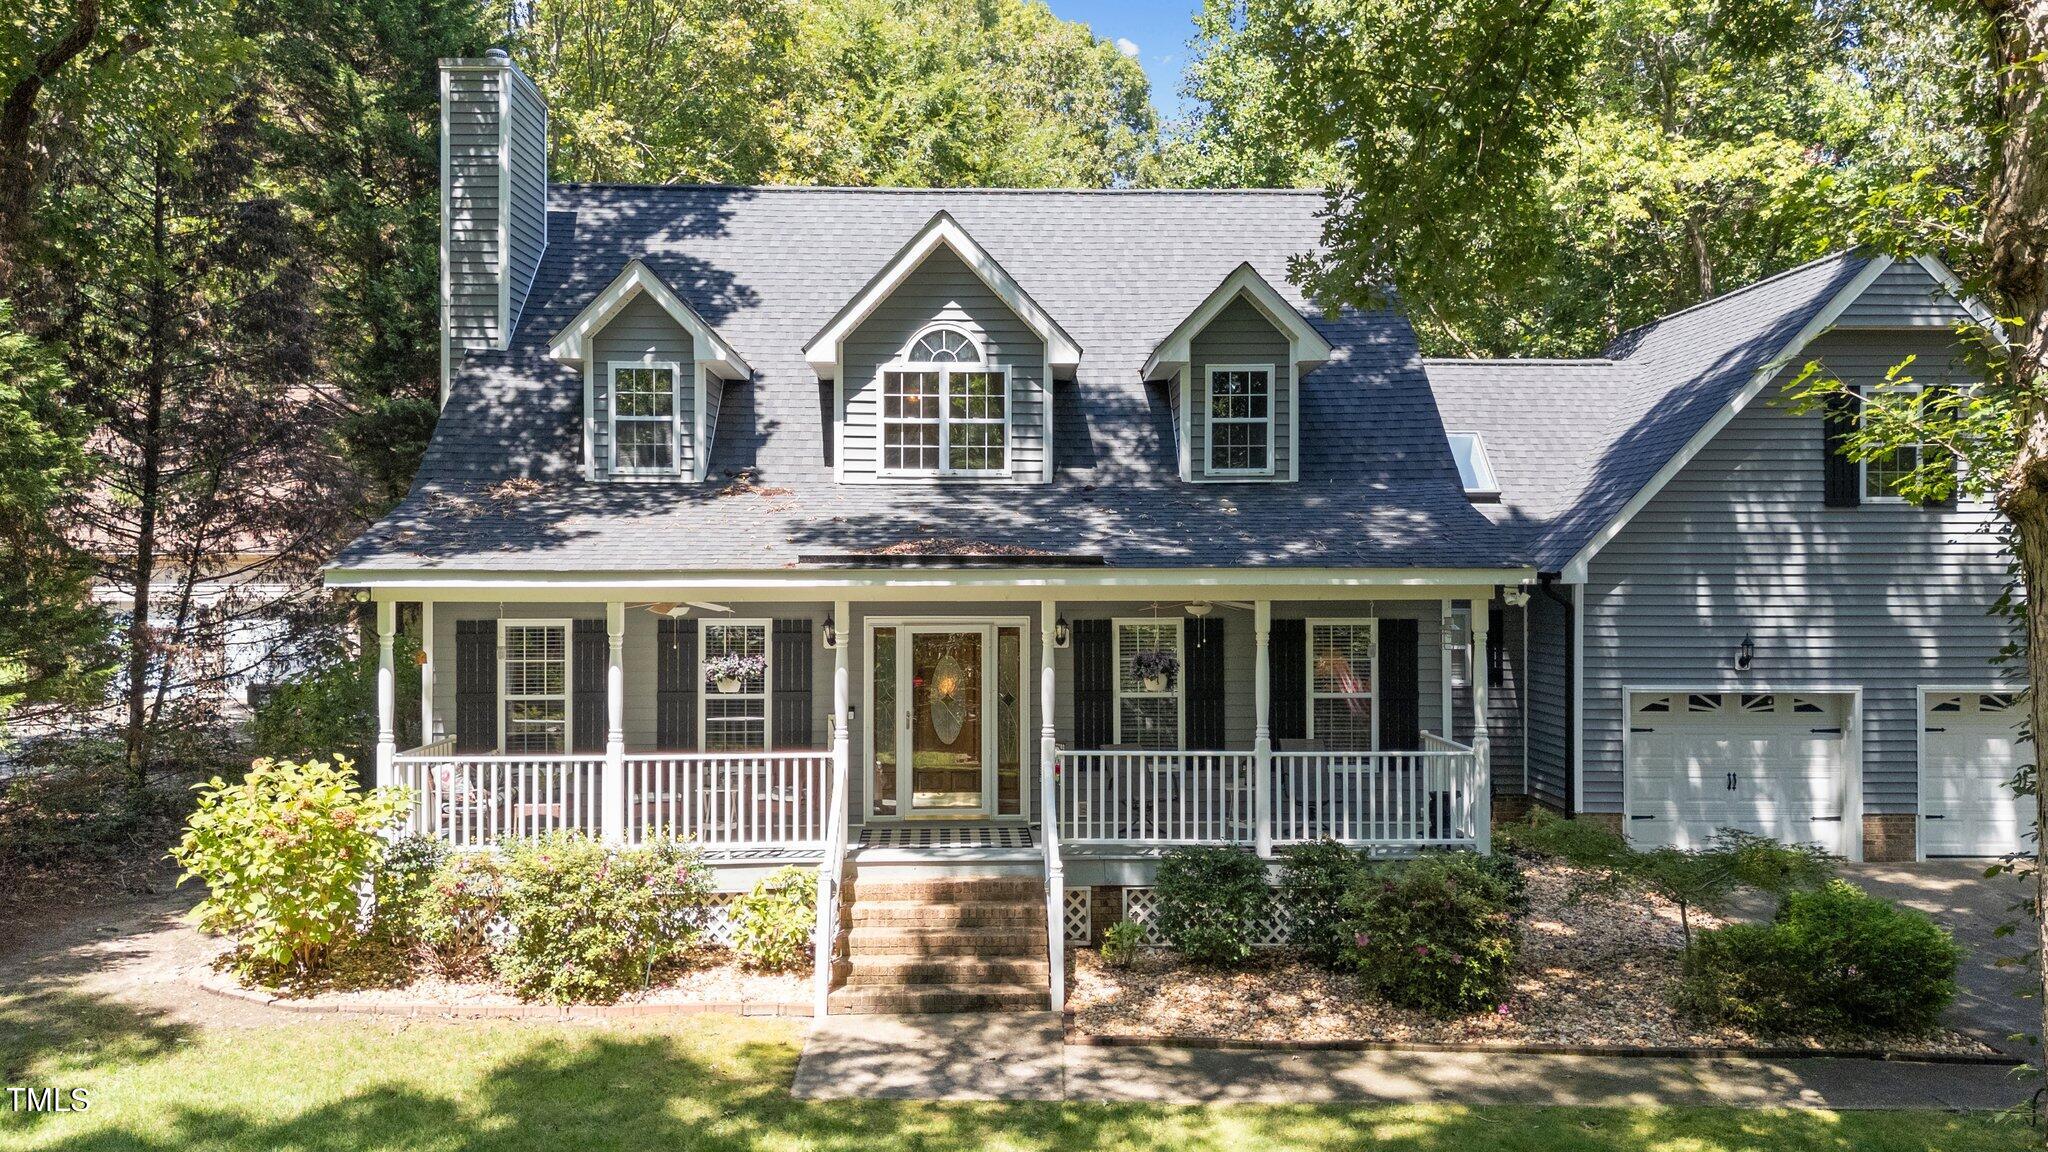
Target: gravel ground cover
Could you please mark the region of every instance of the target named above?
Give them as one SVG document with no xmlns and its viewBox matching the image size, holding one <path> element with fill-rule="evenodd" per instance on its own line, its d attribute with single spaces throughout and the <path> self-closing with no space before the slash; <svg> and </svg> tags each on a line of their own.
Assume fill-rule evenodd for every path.
<svg viewBox="0 0 2048 1152">
<path fill-rule="evenodd" d="M 1301 962 L 1277 949 L 1245 969 L 1229 971 L 1191 967 L 1166 950 L 1147 950 L 1130 970 L 1111 969 L 1091 949 L 1076 953 L 1068 996 L 1078 1030 L 1090 1036 L 1208 1038 L 1267 1041 L 1366 1041 L 1707 1048 L 1882 1048 L 1921 1054 L 1988 1055 L 1992 1048 L 1958 1032 L 1915 1037 L 1763 1037 L 1682 1017 L 1669 1002 L 1679 977 L 1683 933 L 1676 906 L 1646 893 L 1603 888 L 1586 872 L 1550 862 L 1525 865 L 1531 899 L 1512 994 L 1496 1011 L 1448 1021 L 1388 1005 L 1361 989 L 1356 978 Z M 1719 926 L 1719 919 L 1694 912 L 1694 931 Z"/>
</svg>

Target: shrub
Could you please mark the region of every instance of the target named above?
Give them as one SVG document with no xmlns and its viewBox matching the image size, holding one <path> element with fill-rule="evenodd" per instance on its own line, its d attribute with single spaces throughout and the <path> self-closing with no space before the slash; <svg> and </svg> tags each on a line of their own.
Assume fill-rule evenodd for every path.
<svg viewBox="0 0 2048 1152">
<path fill-rule="evenodd" d="M 373 907 L 370 932 L 378 941 L 389 944 L 404 944 L 418 939 L 420 907 L 437 872 L 449 857 L 449 848 L 438 839 L 418 834 L 409 834 L 388 840 L 372 881 Z"/>
<path fill-rule="evenodd" d="M 1680 1005 L 1695 1015 L 1760 1031 L 1826 1034 L 1844 1031 L 1923 1032 L 1932 1028 L 1956 992 L 1955 975 L 1962 953 L 1948 933 L 1923 914 L 1865 894 L 1838 880 L 1816 891 L 1788 895 L 1771 924 L 1740 924 L 1702 933 L 1690 956 L 1679 996 Z"/>
<path fill-rule="evenodd" d="M 1814 844 L 1786 845 L 1770 838 L 1733 829 L 1722 829 L 1711 839 L 1710 850 L 1727 856 L 1729 869 L 1736 882 L 1782 900 L 1792 893 L 1819 890 L 1833 878 L 1835 861 L 1825 850 Z"/>
<path fill-rule="evenodd" d="M 257 760 L 241 783 L 231 784 L 217 777 L 201 787 L 198 805 L 173 856 L 186 870 L 180 881 L 196 877 L 207 884 L 210 893 L 194 910 L 202 929 L 234 937 L 247 968 L 254 971 L 290 969 L 302 975 L 320 968 L 331 950 L 347 942 L 358 926 L 359 889 L 383 854 L 381 835 L 402 809 L 401 796 L 392 790 L 359 791 L 351 764 L 344 758 L 334 763 Z"/>
<path fill-rule="evenodd" d="M 505 880 L 497 859 L 487 852 L 457 854 L 446 859 L 432 876 L 417 910 L 417 955 L 436 975 L 455 980 L 480 979 L 491 970 L 494 931 L 502 914 Z"/>
<path fill-rule="evenodd" d="M 1509 896 L 1504 882 L 1466 853 L 1422 856 L 1405 863 L 1374 866 L 1356 878 L 1343 903 L 1354 929 L 1349 958 L 1369 987 L 1394 1004 L 1448 1017 L 1498 1004 L 1506 994 L 1517 945 L 1515 926 L 1507 907 Z"/>
<path fill-rule="evenodd" d="M 810 958 L 810 944 L 815 930 L 819 880 L 817 870 L 792 865 L 780 869 L 758 882 L 751 891 L 732 903 L 733 948 L 743 967 L 769 971 L 783 971 L 802 967 Z"/>
<path fill-rule="evenodd" d="M 1271 892 L 1266 882 L 1264 861 L 1248 852 L 1230 848 L 1175 848 L 1162 857 L 1155 882 L 1155 923 L 1170 945 L 1188 959 L 1199 964 L 1236 965 L 1250 958 L 1258 927 L 1271 911 Z"/>
<path fill-rule="evenodd" d="M 1135 921 L 1123 920 L 1105 930 L 1100 954 L 1105 964 L 1112 968 L 1127 969 L 1135 963 L 1144 939 L 1144 927 Z"/>
<path fill-rule="evenodd" d="M 696 935 L 707 887 L 703 866 L 693 851 L 669 844 L 616 853 L 577 833 L 554 833 L 513 846 L 504 852 L 503 868 L 507 884 L 502 906 L 512 937 L 495 957 L 498 970 L 522 997 L 559 1003 L 612 1001 L 637 984 L 645 987 L 656 965 L 686 948 Z"/>
<path fill-rule="evenodd" d="M 1349 933 L 1344 924 L 1343 896 L 1364 864 L 1362 855 L 1330 839 L 1296 846 L 1285 851 L 1279 897 L 1288 914 L 1292 940 L 1311 961 L 1331 967 L 1339 963 L 1344 955 Z"/>
<path fill-rule="evenodd" d="M 1528 914 L 1530 903 L 1527 881 L 1519 860 L 1510 853 L 1496 852 L 1491 854 L 1471 857 L 1474 866 L 1499 884 L 1502 903 L 1513 917 L 1519 918 Z"/>
<path fill-rule="evenodd" d="M 316 754 L 317 750 L 340 749 L 356 758 L 367 758 L 375 752 L 371 743 L 376 728 L 375 687 L 379 660 L 376 644 L 368 644 L 354 654 L 338 648 L 325 654 L 319 663 L 275 685 L 254 708 L 248 727 L 248 738 L 258 755 L 277 757 L 302 757 Z M 419 677 L 400 674 L 396 677 L 394 715 L 401 718 L 418 715 Z M 403 630 L 393 640 L 396 666 L 411 669 L 419 646 L 417 637 Z"/>
<path fill-rule="evenodd" d="M 1632 851 L 1623 837 L 1600 823 L 1560 816 L 1540 807 L 1532 811 L 1529 822 L 1503 825 L 1496 834 L 1496 846 L 1524 856 L 1555 859 L 1578 866 L 1595 869 L 1613 867 L 1625 861 Z"/>
<path fill-rule="evenodd" d="M 17 898 L 54 880 L 75 880 L 83 887 L 102 887 L 109 880 L 123 880 L 160 862 L 167 847 L 176 842 L 182 822 L 192 807 L 191 790 L 161 783 L 133 784 L 124 766 L 122 745 L 107 740 L 40 740 L 25 750 L 20 762 L 30 771 L 0 783 L 0 876 L 12 877 L 18 887 L 0 893 L 0 901 Z"/>
</svg>

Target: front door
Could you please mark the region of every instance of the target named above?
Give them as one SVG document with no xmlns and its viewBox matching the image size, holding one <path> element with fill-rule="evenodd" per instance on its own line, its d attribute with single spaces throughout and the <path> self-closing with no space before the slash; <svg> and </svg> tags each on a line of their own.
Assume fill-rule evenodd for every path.
<svg viewBox="0 0 2048 1152">
<path fill-rule="evenodd" d="M 910 814 L 977 815 L 985 813 L 985 787 L 992 737 L 987 669 L 992 633 L 988 626 L 907 628 L 909 659 L 899 663 L 899 730 L 910 754 L 901 762 L 898 795 L 908 797 Z"/>
</svg>

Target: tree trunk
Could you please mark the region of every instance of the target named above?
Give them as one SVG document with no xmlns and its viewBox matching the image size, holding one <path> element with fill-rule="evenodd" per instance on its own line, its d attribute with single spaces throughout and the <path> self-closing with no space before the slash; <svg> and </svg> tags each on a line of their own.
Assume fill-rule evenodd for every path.
<svg viewBox="0 0 2048 1152">
<path fill-rule="evenodd" d="M 28 220 L 38 168 L 32 137 L 43 88 L 91 44 L 99 29 L 101 17 L 99 0 L 76 0 L 69 26 L 32 60 L 0 102 L 0 295 L 8 294 L 16 247 Z"/>
<path fill-rule="evenodd" d="M 155 645 L 148 618 L 156 563 L 156 533 L 162 481 L 162 428 L 168 370 L 169 306 L 164 257 L 167 244 L 165 186 L 166 174 L 159 164 L 155 182 L 153 210 L 155 261 L 148 298 L 147 351 L 143 371 L 145 387 L 137 478 L 137 525 L 132 567 L 132 611 L 127 643 L 125 762 L 130 779 L 138 785 L 144 783 L 149 765 L 149 661 Z"/>
</svg>

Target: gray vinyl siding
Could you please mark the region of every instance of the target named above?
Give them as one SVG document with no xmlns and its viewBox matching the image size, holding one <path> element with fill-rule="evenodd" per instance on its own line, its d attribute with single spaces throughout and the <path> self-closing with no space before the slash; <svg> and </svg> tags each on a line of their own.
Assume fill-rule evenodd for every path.
<svg viewBox="0 0 2048 1152">
<path fill-rule="evenodd" d="M 515 68 L 507 72 L 511 84 L 510 119 L 506 142 L 511 154 L 510 179 L 505 198 L 509 225 L 509 325 L 516 328 L 546 245 L 547 164 L 546 113 L 541 97 L 530 80 Z"/>
<path fill-rule="evenodd" d="M 1274 480 L 1288 480 L 1293 460 L 1292 414 L 1293 392 L 1290 345 L 1285 335 L 1247 300 L 1240 297 L 1222 310 L 1190 343 L 1191 381 L 1189 429 L 1192 478 L 1201 479 L 1208 474 L 1208 365 L 1233 364 L 1271 365 L 1273 369 L 1271 451 Z M 1267 479 L 1263 477 L 1223 476 L 1215 479 L 1231 482 Z"/>
<path fill-rule="evenodd" d="M 467 60 L 448 71 L 448 94 L 442 114 L 446 162 L 442 176 L 447 303 L 444 324 L 450 348 L 457 352 L 495 348 L 507 339 L 520 314 L 546 244 L 546 142 L 544 105 L 530 81 L 506 63 Z M 500 312 L 501 277 L 506 280 L 506 315 Z M 509 174 L 502 162 L 501 147 L 509 155 Z"/>
<path fill-rule="evenodd" d="M 1902 260 L 1888 267 L 1842 315 L 1836 322 L 1836 328 L 1952 327 L 1968 319 L 1967 313 L 1921 265 L 1911 260 Z"/>
<path fill-rule="evenodd" d="M 1491 776 L 1496 794 L 1518 794 L 1523 793 L 1524 713 L 1522 696 L 1526 661 L 1524 647 L 1524 610 L 1506 605 L 1502 610 L 1502 630 L 1488 633 L 1489 650 L 1499 650 L 1503 666 L 1502 683 L 1488 685 L 1488 733 L 1491 743 Z M 1487 676 L 1488 671 L 1483 662 L 1474 671 L 1475 676 Z"/>
<path fill-rule="evenodd" d="M 611 367 L 653 360 L 674 363 L 679 377 L 677 475 L 692 478 L 695 460 L 694 338 L 651 296 L 642 292 L 622 309 L 593 339 L 595 374 L 592 384 L 592 445 L 594 474 L 601 479 L 608 475 L 611 458 Z"/>
<path fill-rule="evenodd" d="M 1008 373 L 1009 395 L 1010 477 L 964 478 L 949 482 L 1034 482 L 1046 479 L 1045 417 L 1049 394 L 1045 377 L 1043 342 L 956 254 L 942 246 L 931 254 L 843 343 L 844 425 L 840 448 L 845 480 L 875 481 L 880 463 L 879 366 L 896 358 L 923 327 L 940 321 L 953 324 L 981 341 L 992 363 Z"/>
<path fill-rule="evenodd" d="M 1438 601 L 1393 600 L 1372 602 L 1273 602 L 1272 619 L 1415 619 L 1419 621 L 1419 677 L 1421 727 L 1428 732 L 1439 728 L 1441 681 L 1440 605 Z M 1256 712 L 1255 703 L 1256 641 L 1253 613 L 1219 606 L 1213 610 L 1224 622 L 1225 672 L 1225 740 L 1229 749 L 1249 750 L 1253 745 Z M 1073 738 L 1073 649 L 1056 650 L 1055 669 L 1059 690 L 1055 720 L 1061 742 L 1071 745 Z M 1075 604 L 1061 609 L 1068 619 L 1140 619 L 1153 615 L 1145 601 L 1126 604 L 1104 603 Z"/>
<path fill-rule="evenodd" d="M 448 72 L 448 94 L 442 114 L 446 161 L 443 180 L 447 306 L 444 322 L 450 346 L 457 351 L 492 348 L 500 338 L 497 289 L 501 265 L 497 249 L 501 198 L 498 149 L 500 136 L 500 93 L 505 74 L 502 70 L 462 68 Z"/>
<path fill-rule="evenodd" d="M 1572 797 L 1572 631 L 1570 606 L 1551 600 L 1540 586 L 1533 591 L 1527 610 L 1526 719 L 1525 761 L 1529 796 L 1561 810 L 1569 810 Z M 1568 597 L 1568 590 L 1557 588 L 1558 595 Z"/>
<path fill-rule="evenodd" d="M 605 604 L 483 604 L 437 603 L 434 622 L 435 678 L 435 716 L 445 735 L 453 735 L 457 681 L 455 632 L 458 619 L 606 619 Z M 656 669 L 657 617 L 640 607 L 628 607 L 624 616 L 624 715 L 626 746 L 629 751 L 652 750 L 656 739 Z M 816 746 L 829 747 L 832 698 L 833 653 L 814 644 L 812 686 L 812 738 Z M 821 637 L 824 621 L 830 618 L 830 606 L 817 604 L 734 605 L 731 619 L 812 619 L 815 637 Z"/>
<path fill-rule="evenodd" d="M 1991 684 L 2003 678 L 1990 663 L 2010 634 L 2004 621 L 1987 614 L 2005 587 L 2006 557 L 1983 505 L 1944 509 L 1888 503 L 1824 508 L 1822 416 L 1792 414 L 1779 402 L 1775 385 L 1742 412 L 1596 556 L 1586 591 L 1585 802 L 1589 811 L 1622 810 L 1623 686 L 1745 689 L 1862 688 L 1864 809 L 1868 814 L 1915 811 L 1919 684 Z M 1920 357 L 1910 372 L 1920 382 L 1968 379 L 1952 361 L 1948 332 L 1831 331 L 1807 350 L 1838 378 L 1873 386 L 1910 353 Z M 1753 667 L 1738 673 L 1732 662 L 1745 636 L 1755 643 Z M 1801 371 L 1797 362 L 1783 372 L 1780 383 Z"/>
</svg>

